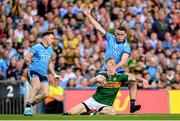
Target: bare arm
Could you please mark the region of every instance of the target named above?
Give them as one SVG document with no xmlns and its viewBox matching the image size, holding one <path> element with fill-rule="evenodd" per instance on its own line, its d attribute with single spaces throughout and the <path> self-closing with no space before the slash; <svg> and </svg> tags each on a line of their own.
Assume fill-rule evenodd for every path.
<svg viewBox="0 0 180 121">
<path fill-rule="evenodd" d="M 54 64 L 53 64 L 52 60 L 50 60 L 49 65 L 50 74 L 51 72 L 53 76 L 56 75 L 54 68 Z"/>
<path fill-rule="evenodd" d="M 96 77 L 94 77 L 89 80 L 88 85 L 92 85 L 97 82 L 96 79 Z"/>
<path fill-rule="evenodd" d="M 90 21 L 98 31 L 100 31 L 104 36 L 106 33 L 106 32 L 103 28 L 91 15 L 91 13 L 90 15 L 91 9 L 87 6 L 85 6 L 84 10 L 84 14 L 88 17 Z"/>
<path fill-rule="evenodd" d="M 62 80 L 61 76 L 57 75 L 54 69 L 54 65 L 52 61 L 52 58 L 49 63 L 49 69 L 50 73 L 51 73 L 56 81 L 61 81 Z"/>
<path fill-rule="evenodd" d="M 136 76 L 132 74 L 128 73 L 125 74 L 128 75 L 129 78 L 128 79 L 129 82 L 132 82 L 143 83 L 143 85 L 146 89 L 148 86 L 148 81 L 145 79 L 139 76 Z"/>
<path fill-rule="evenodd" d="M 14 6 L 11 11 L 11 12 L 14 16 L 15 11 L 17 7 L 17 5 L 14 5 Z"/>
<path fill-rule="evenodd" d="M 125 65 L 127 63 L 129 56 L 129 54 L 125 53 L 122 55 L 122 60 L 117 64 L 117 68 L 118 68 Z"/>
</svg>

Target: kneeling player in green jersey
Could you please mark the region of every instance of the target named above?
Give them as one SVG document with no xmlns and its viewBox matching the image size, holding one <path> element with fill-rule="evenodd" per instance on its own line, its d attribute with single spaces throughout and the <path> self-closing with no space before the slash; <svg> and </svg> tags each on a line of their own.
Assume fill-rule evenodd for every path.
<svg viewBox="0 0 180 121">
<path fill-rule="evenodd" d="M 92 78 L 89 82 L 91 84 L 93 84 L 97 82 L 97 84 L 99 84 L 96 91 L 94 95 L 81 103 L 75 106 L 66 113 L 64 114 L 66 115 L 70 115 L 91 114 L 95 113 L 97 114 L 101 114 L 114 115 L 115 113 L 115 112 L 112 106 L 113 104 L 120 87 L 122 83 L 129 81 L 136 81 L 134 77 L 130 74 L 123 74 L 115 73 L 115 74 L 110 76 L 107 72 L 108 71 L 100 71 L 97 75 L 97 76 Z M 114 59 L 112 58 L 111 58 L 107 60 L 107 70 L 116 63 Z M 144 82 L 142 83 L 146 84 L 148 83 Z"/>
</svg>

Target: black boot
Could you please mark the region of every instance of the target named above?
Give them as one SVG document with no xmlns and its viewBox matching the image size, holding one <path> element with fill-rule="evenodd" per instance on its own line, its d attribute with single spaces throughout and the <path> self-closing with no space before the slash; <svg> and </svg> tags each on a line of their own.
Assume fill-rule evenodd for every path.
<svg viewBox="0 0 180 121">
<path fill-rule="evenodd" d="M 135 106 L 131 106 L 130 111 L 130 113 L 133 113 L 141 109 L 141 105 L 133 105 Z"/>
</svg>

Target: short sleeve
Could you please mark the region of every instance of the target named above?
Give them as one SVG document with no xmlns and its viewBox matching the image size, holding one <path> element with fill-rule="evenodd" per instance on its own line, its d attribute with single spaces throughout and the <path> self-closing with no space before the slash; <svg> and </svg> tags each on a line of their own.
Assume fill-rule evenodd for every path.
<svg viewBox="0 0 180 121">
<path fill-rule="evenodd" d="M 127 76 L 129 75 L 123 74 L 118 74 L 118 80 L 121 82 L 127 82 L 129 77 Z"/>
<path fill-rule="evenodd" d="M 37 51 L 37 46 L 32 46 L 30 49 L 30 53 L 31 51 L 34 55 Z"/>
<path fill-rule="evenodd" d="M 124 49 L 123 53 L 127 53 L 130 54 L 131 50 L 130 45 L 127 43 L 124 44 Z"/>
<path fill-rule="evenodd" d="M 105 38 L 108 44 L 115 41 L 115 36 L 114 35 L 107 32 L 105 35 Z"/>
<path fill-rule="evenodd" d="M 102 75 L 100 76 L 104 76 L 106 79 L 107 73 L 104 71 L 100 71 L 100 72 L 96 74 L 96 77 Z"/>
</svg>

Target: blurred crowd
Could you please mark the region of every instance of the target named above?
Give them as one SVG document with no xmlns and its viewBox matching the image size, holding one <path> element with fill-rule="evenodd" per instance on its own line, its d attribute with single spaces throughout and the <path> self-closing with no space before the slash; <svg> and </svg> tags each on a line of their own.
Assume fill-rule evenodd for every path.
<svg viewBox="0 0 180 121">
<path fill-rule="evenodd" d="M 180 89 L 180 30 L 179 26 L 180 22 L 180 1 L 176 0 L 0 0 L 0 80 L 9 80 L 15 83 L 19 81 L 25 82 L 27 78 L 27 66 L 24 61 L 23 57 L 35 43 L 39 43 L 42 41 L 41 36 L 42 33 L 48 31 L 53 31 L 57 39 L 53 44 L 54 53 L 52 58 L 55 66 L 55 70 L 63 77 L 62 83 L 57 84 L 53 79 L 51 74 L 48 75 L 51 84 L 61 86 L 64 88 L 88 89 L 97 86 L 95 85 L 88 85 L 89 79 L 95 76 L 98 71 L 100 71 L 103 63 L 106 47 L 106 42 L 104 37 L 90 23 L 83 13 L 82 5 L 88 4 L 92 9 L 92 15 L 108 32 L 113 33 L 115 27 L 124 26 L 127 30 L 128 36 L 127 41 L 131 46 L 132 51 L 131 56 L 125 68 L 127 72 L 133 73 L 146 78 L 149 82 L 149 88 L 158 89 L 156 88 Z M 143 88 L 143 85 L 139 84 L 139 88 Z"/>
</svg>

